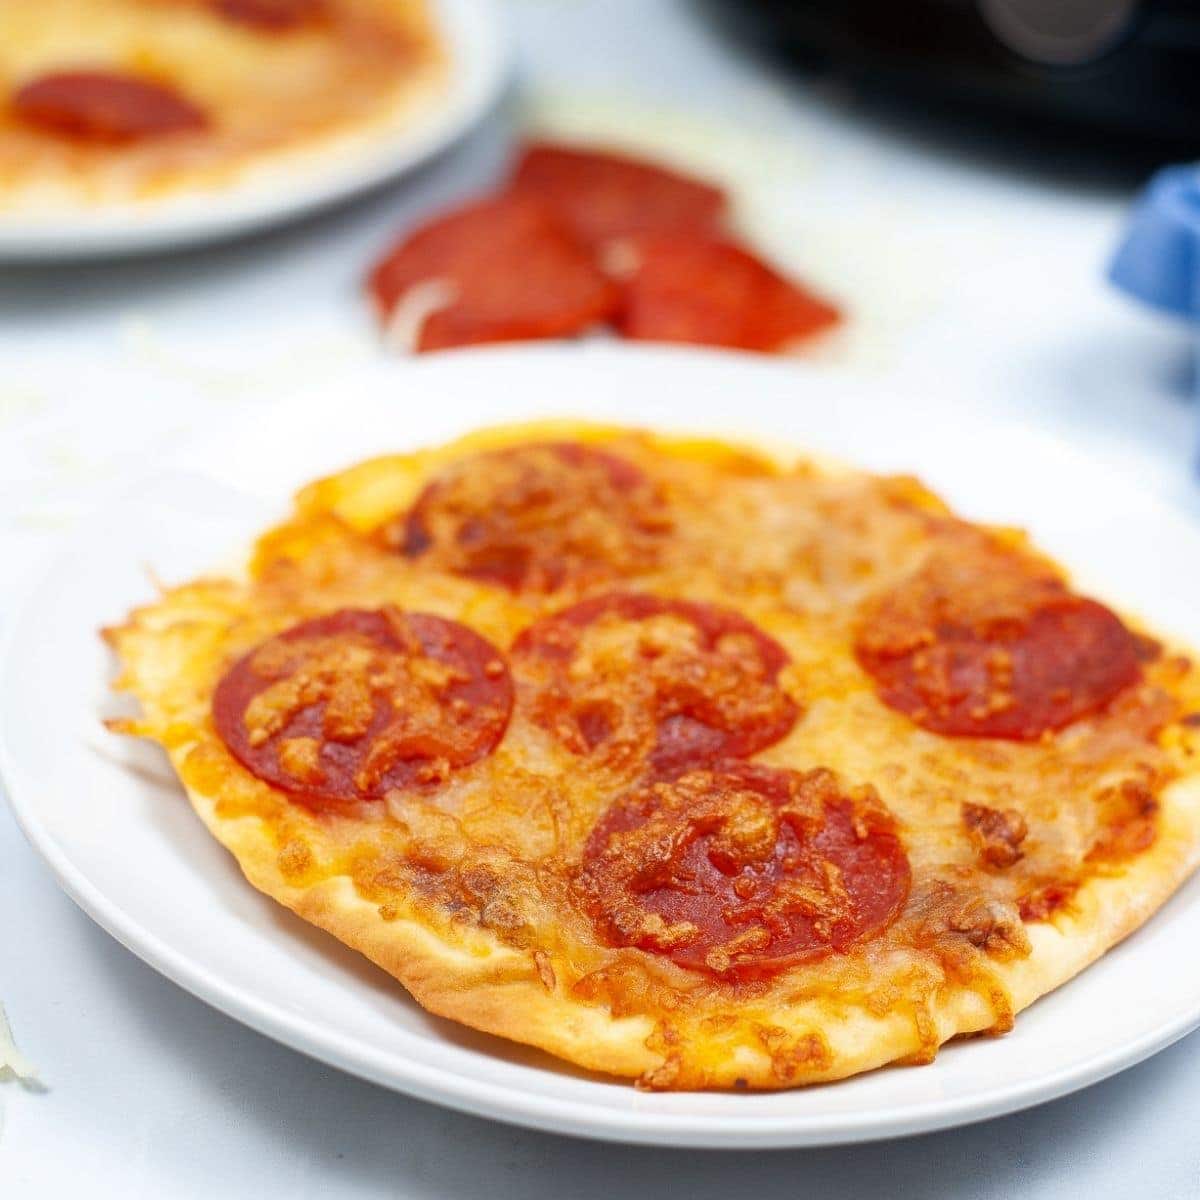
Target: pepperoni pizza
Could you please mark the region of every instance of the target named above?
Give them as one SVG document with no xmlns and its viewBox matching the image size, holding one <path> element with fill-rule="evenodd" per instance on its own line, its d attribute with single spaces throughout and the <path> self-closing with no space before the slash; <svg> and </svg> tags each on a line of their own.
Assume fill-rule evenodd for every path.
<svg viewBox="0 0 1200 1200">
<path fill-rule="evenodd" d="M 152 198 L 184 188 L 223 184 L 247 168 L 281 162 L 287 156 L 387 133 L 409 122 L 417 109 L 439 93 L 445 72 L 444 56 L 424 0 L 42 0 L 0 6 L 0 209 L 42 208 L 48 203 L 107 203 Z"/>
<path fill-rule="evenodd" d="M 1086 595 L 1017 532 L 967 523 L 912 478 L 872 475 L 710 442 L 579 425 L 488 432 L 439 449 L 368 461 L 303 489 L 288 520 L 259 539 L 242 574 L 175 586 L 107 633 L 143 714 L 117 726 L 164 745 L 197 812 L 256 887 L 376 961 L 431 1011 L 656 1089 L 776 1088 L 840 1078 L 890 1062 L 926 1063 L 954 1035 L 1009 1030 L 1017 1012 L 1082 969 L 1147 919 L 1200 860 L 1200 793 L 1192 760 L 1200 737 L 1200 677 L 1188 657 Z"/>
</svg>

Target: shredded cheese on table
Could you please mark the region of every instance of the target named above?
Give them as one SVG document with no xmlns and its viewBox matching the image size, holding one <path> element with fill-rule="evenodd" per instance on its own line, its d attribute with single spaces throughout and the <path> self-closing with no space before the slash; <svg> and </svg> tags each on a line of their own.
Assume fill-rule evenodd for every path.
<svg viewBox="0 0 1200 1200">
<path fill-rule="evenodd" d="M 0 1003 L 0 1082 L 14 1079 L 29 1083 L 36 1081 L 36 1072 L 33 1066 L 20 1052 L 15 1045 L 5 1010 Z"/>
</svg>

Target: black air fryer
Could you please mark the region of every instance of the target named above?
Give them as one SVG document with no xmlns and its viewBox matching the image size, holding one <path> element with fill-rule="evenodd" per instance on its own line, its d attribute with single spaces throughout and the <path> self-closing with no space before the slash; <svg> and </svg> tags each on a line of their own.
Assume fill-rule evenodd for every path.
<svg viewBox="0 0 1200 1200">
<path fill-rule="evenodd" d="M 1097 130 L 1200 145 L 1200 2 L 1194 0 L 794 0 L 727 0 L 719 6 L 730 16 L 749 23 L 776 47 L 814 54 L 830 66 L 866 78 L 1016 112 L 1086 123 Z"/>
</svg>

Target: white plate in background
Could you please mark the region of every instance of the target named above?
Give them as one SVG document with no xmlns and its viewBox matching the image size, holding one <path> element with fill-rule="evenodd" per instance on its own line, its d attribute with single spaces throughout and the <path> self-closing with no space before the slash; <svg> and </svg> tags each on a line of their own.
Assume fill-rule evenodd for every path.
<svg viewBox="0 0 1200 1200">
<path fill-rule="evenodd" d="M 510 47 L 498 0 L 430 0 L 450 60 L 445 87 L 395 132 L 331 138 L 328 144 L 265 160 L 260 170 L 253 164 L 226 185 L 179 190 L 154 201 L 56 208 L 33 215 L 0 210 L 0 261 L 29 261 L 112 256 L 175 249 L 241 235 L 297 218 L 368 190 L 419 165 L 457 140 L 486 115 L 501 93 L 509 72 Z"/>
</svg>

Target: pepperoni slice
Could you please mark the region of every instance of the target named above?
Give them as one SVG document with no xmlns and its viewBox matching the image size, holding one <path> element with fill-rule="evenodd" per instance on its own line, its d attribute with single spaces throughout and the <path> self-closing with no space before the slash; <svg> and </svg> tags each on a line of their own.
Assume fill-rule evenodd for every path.
<svg viewBox="0 0 1200 1200">
<path fill-rule="evenodd" d="M 26 124 L 55 135 L 83 142 L 124 143 L 205 129 L 209 123 L 204 111 L 165 84 L 110 72 L 81 70 L 49 73 L 32 80 L 17 90 L 12 99 L 13 115 Z"/>
<path fill-rule="evenodd" d="M 716 606 L 631 593 L 617 593 L 591 598 L 534 624 L 520 634 L 513 646 L 514 666 L 534 720 L 554 734 L 569 751 L 583 756 L 598 752 L 614 765 L 647 762 L 659 774 L 722 757 L 747 757 L 784 737 L 795 723 L 799 710 L 779 685 L 778 675 L 789 660 L 783 648 L 744 617 Z"/>
<path fill-rule="evenodd" d="M 524 147 L 510 185 L 515 192 L 535 196 L 551 207 L 577 238 L 593 247 L 615 237 L 651 231 L 713 231 L 724 213 L 726 201 L 722 190 L 703 182 L 630 157 L 537 141 Z"/>
<path fill-rule="evenodd" d="M 403 518 L 384 531 L 385 540 L 409 557 L 421 558 L 445 570 L 494 583 L 510 589 L 552 592 L 569 583 L 594 583 L 651 567 L 671 524 L 661 495 L 648 478 L 633 464 L 609 452 L 573 443 L 544 443 L 507 448 L 456 462 L 432 481 Z"/>
<path fill-rule="evenodd" d="M 1070 592 L 1061 581 L 1014 554 L 987 550 L 937 555 L 913 577 L 865 606 L 856 645 L 857 659 L 875 680 L 882 701 L 926 728 L 944 735 L 1033 740 L 1099 710 L 1140 678 L 1136 641 L 1117 616 L 1103 605 Z"/>
<path fill-rule="evenodd" d="M 255 775 L 315 809 L 383 797 L 389 790 L 434 785 L 493 751 L 507 726 L 512 704 L 512 683 L 506 664 L 493 646 L 461 624 L 435 616 L 386 608 L 378 610 L 346 609 L 298 624 L 266 641 L 236 662 L 223 677 L 214 693 L 213 712 L 217 731 L 235 757 Z"/>
<path fill-rule="evenodd" d="M 734 761 L 688 772 L 669 782 L 646 783 L 614 803 L 592 832 L 574 881 L 575 894 L 607 943 L 665 955 L 681 965 L 731 979 L 762 978 L 794 964 L 843 951 L 881 932 L 898 914 L 909 891 L 910 868 L 890 815 L 871 787 L 847 790 L 825 769 L 802 772 Z"/>
<path fill-rule="evenodd" d="M 778 274 L 739 245 L 719 238 L 662 232 L 617 242 L 607 257 L 624 286 L 616 325 L 625 338 L 699 344 L 773 353 L 836 325 L 841 319 L 838 309 Z"/>
<path fill-rule="evenodd" d="M 244 24 L 268 32 L 282 32 L 323 19 L 327 14 L 327 0 L 209 0 L 211 7 L 219 14 L 232 22 Z"/>
<path fill-rule="evenodd" d="M 482 343 L 560 337 L 578 334 L 611 316 L 618 298 L 614 285 L 595 265 L 590 254 L 562 229 L 548 209 L 534 200 L 513 195 L 477 202 L 436 219 L 403 238 L 372 270 L 367 284 L 394 340 L 408 348 L 423 351 Z"/>
</svg>

